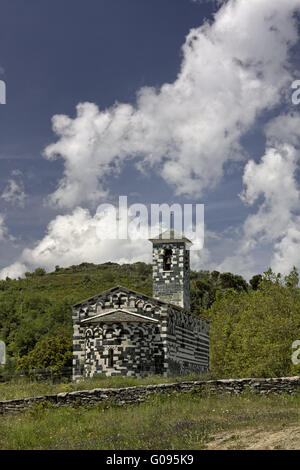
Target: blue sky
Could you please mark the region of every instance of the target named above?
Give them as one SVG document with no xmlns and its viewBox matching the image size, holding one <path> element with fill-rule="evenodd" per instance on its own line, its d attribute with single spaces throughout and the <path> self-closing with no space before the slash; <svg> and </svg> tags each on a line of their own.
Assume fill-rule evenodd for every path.
<svg viewBox="0 0 300 470">
<path fill-rule="evenodd" d="M 86 261 L 98 263 L 107 261 L 130 262 L 151 260 L 151 244 L 144 242 L 108 243 L 98 239 L 95 228 L 97 204 L 117 201 L 119 195 L 128 195 L 130 203 L 205 203 L 205 248 L 192 256 L 193 268 L 236 272 L 248 277 L 271 266 L 275 271 L 288 272 L 294 264 L 300 268 L 298 202 L 299 108 L 291 103 L 291 84 L 299 75 L 299 42 L 296 13 L 300 6 L 300 0 L 278 1 L 274 7 L 272 0 L 231 0 L 227 2 L 180 0 L 42 0 L 2 0 L 0 20 L 0 79 L 6 81 L 7 103 L 0 106 L 0 277 L 17 277 L 38 266 L 51 270 L 57 265 L 65 266 Z M 107 133 L 101 122 L 109 120 L 111 132 Z M 52 116 L 58 116 L 53 128 Z"/>
</svg>

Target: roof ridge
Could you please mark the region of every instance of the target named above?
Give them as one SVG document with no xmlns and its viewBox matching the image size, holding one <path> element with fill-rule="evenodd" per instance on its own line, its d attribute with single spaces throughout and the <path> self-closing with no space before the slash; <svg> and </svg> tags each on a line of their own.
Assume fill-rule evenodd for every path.
<svg viewBox="0 0 300 470">
<path fill-rule="evenodd" d="M 113 287 L 87 298 L 72 305 L 72 307 L 74 307 L 87 302 L 92 299 L 101 295 L 103 295 L 112 291 L 116 289 L 121 288 L 138 295 L 143 296 L 149 298 L 149 299 L 161 304 L 168 305 L 175 308 L 183 311 L 187 313 L 191 313 L 189 312 L 183 308 L 174 304 L 169 303 L 140 292 L 134 290 L 130 288 L 121 285 L 117 285 Z"/>
</svg>

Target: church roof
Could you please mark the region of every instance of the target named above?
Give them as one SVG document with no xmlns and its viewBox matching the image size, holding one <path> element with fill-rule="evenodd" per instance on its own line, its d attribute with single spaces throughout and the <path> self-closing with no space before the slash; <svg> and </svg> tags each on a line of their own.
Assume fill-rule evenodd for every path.
<svg viewBox="0 0 300 470">
<path fill-rule="evenodd" d="M 173 309 L 181 311 L 190 316 L 199 318 L 200 319 L 198 315 L 179 306 L 174 304 L 163 301 L 158 299 L 136 291 L 120 285 L 114 287 L 101 292 L 89 298 L 83 300 L 72 305 L 72 308 L 78 307 L 85 304 L 92 303 L 100 297 L 115 291 L 116 292 L 121 291 L 133 294 L 137 296 L 142 300 L 148 300 L 159 305 L 164 305 L 169 307 Z M 210 323 L 209 320 L 205 319 L 206 323 Z M 120 308 L 122 311 L 121 307 Z"/>
<path fill-rule="evenodd" d="M 151 301 L 159 305 L 167 305 L 178 310 L 184 311 L 184 312 L 189 314 L 191 313 L 181 307 L 161 300 L 147 295 L 133 290 L 123 286 L 119 285 L 117 285 L 117 286 L 101 292 L 89 298 L 83 300 L 72 305 L 72 307 L 77 307 L 83 304 L 89 303 L 95 300 L 101 296 L 103 296 L 112 292 L 121 290 L 138 296 L 142 299 Z"/>
<path fill-rule="evenodd" d="M 181 234 L 174 229 L 168 229 L 157 236 L 149 239 L 152 243 L 159 243 L 163 242 L 166 243 L 179 242 L 183 242 L 188 244 L 192 244 L 192 242 L 182 234 Z"/>
</svg>

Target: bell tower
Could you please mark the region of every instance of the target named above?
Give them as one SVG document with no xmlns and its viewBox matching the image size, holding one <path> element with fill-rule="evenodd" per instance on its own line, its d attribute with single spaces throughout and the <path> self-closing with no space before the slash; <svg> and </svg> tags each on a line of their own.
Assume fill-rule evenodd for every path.
<svg viewBox="0 0 300 470">
<path fill-rule="evenodd" d="M 153 245 L 153 297 L 168 303 L 176 305 L 190 312 L 190 255 L 189 246 L 193 243 L 185 237 L 179 234 L 173 229 L 164 232 L 154 238 L 150 239 Z"/>
</svg>

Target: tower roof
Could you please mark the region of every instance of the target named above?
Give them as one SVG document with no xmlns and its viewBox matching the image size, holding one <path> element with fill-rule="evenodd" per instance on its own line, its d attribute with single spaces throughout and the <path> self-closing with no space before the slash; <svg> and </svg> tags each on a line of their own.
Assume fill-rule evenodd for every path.
<svg viewBox="0 0 300 470">
<path fill-rule="evenodd" d="M 157 236 L 148 240 L 152 242 L 153 243 L 159 243 L 163 242 L 165 243 L 180 242 L 180 241 L 188 244 L 191 245 L 192 243 L 189 239 L 184 236 L 184 234 L 181 234 L 177 232 L 173 229 L 168 229 Z"/>
</svg>

